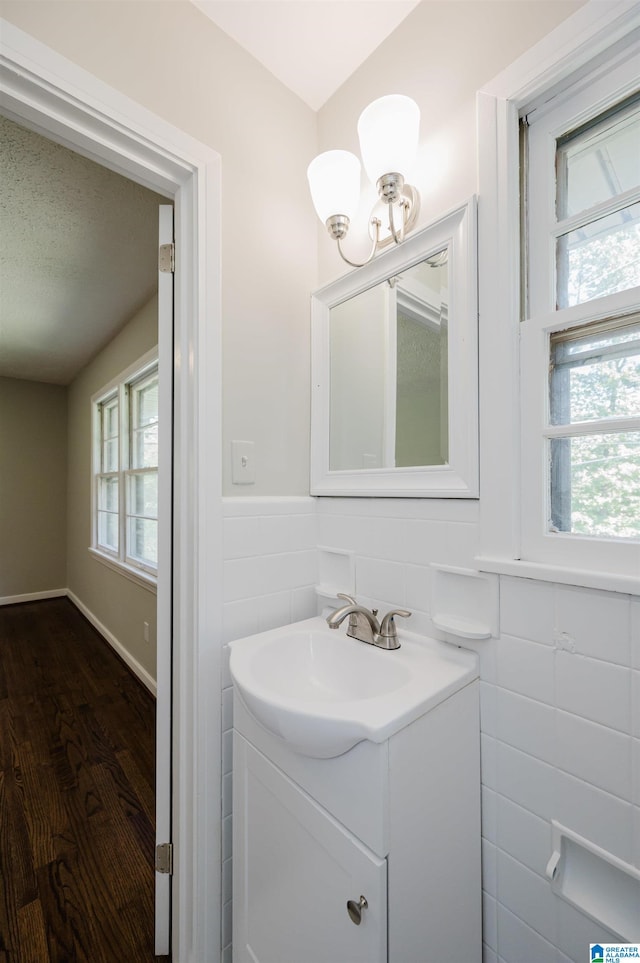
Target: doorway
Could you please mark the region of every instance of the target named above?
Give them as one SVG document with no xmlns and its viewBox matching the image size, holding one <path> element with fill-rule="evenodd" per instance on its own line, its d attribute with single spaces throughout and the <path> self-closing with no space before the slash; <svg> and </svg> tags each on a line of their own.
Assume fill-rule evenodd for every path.
<svg viewBox="0 0 640 963">
<path fill-rule="evenodd" d="M 164 398 L 171 398 L 171 363 L 158 364 L 159 322 L 169 345 L 173 337 L 173 275 L 158 271 L 159 215 L 162 240 L 173 240 L 173 209 L 161 195 L 1 115 L 3 201 L 2 342 L 1 359 L 4 449 L 21 455 L 5 460 L 6 488 L 2 512 L 5 556 L 0 591 L 4 602 L 27 602 L 43 594 L 65 593 L 150 692 L 156 694 L 157 657 L 170 661 L 171 582 L 162 572 L 171 562 L 171 405 L 165 403 L 159 420 L 159 377 Z M 163 761 L 170 752 L 169 700 L 165 712 L 158 713 L 159 778 L 150 781 L 158 796 L 153 819 L 163 843 L 170 840 L 170 788 Z M 157 874 L 156 930 L 159 953 L 169 952 L 169 888 L 166 874 Z M 60 676 L 58 697 L 62 699 L 69 685 Z M 141 905 L 153 904 L 153 869 L 152 888 Z M 91 689 L 81 696 L 89 709 L 91 701 Z M 34 637 L 34 652 L 43 649 Z M 47 606 L 39 605 L 41 621 Z"/>
<path fill-rule="evenodd" d="M 171 790 L 173 810 L 172 833 L 176 856 L 173 869 L 172 932 L 171 943 L 174 959 L 213 959 L 220 951 L 220 809 L 206 802 L 219 795 L 221 778 L 219 697 L 212 700 L 211 693 L 220 693 L 219 615 L 221 608 L 220 409 L 219 211 L 220 203 L 220 160 L 215 151 L 197 142 L 5 22 L 0 43 L 1 110 L 6 116 L 148 187 L 175 199 L 177 257 L 174 343 L 161 345 L 174 371 L 173 411 L 175 428 L 173 481 L 174 548 L 172 570 L 168 575 L 173 605 L 171 624 L 175 645 L 173 665 L 158 669 L 158 711 L 167 697 L 167 684 L 174 683 Z"/>
<path fill-rule="evenodd" d="M 173 241 L 173 211 L 162 196 L 0 115 L 3 198 L 2 329 L 0 357 L 3 450 L 17 455 L 6 459 L 2 520 L 4 554 L 0 590 L 3 602 L 27 602 L 64 592 L 148 690 L 155 696 L 157 638 L 161 658 L 170 659 L 170 597 L 157 596 L 157 571 L 171 565 L 171 410 L 168 404 L 159 425 L 158 377 L 170 387 L 171 371 L 159 371 L 157 357 L 159 316 L 172 340 L 172 276 L 158 273 L 159 208 L 164 232 Z M 170 728 L 159 713 L 157 754 L 147 735 L 156 707 L 140 696 L 140 732 L 132 719 L 126 750 L 135 754 L 137 742 L 145 747 L 140 760 L 144 806 L 132 783 L 128 793 L 146 831 L 129 839 L 125 850 L 134 853 L 142 846 L 147 872 L 132 862 L 131 883 L 140 889 L 141 931 L 147 933 L 154 901 L 153 824 L 163 841 L 170 839 L 170 788 L 168 780 L 149 775 L 149 754 L 170 758 Z M 92 836 L 73 824 L 76 779 L 45 760 L 42 772 L 56 775 L 48 819 L 57 807 L 83 858 L 92 856 Z M 55 707 L 70 699 L 98 718 L 103 681 L 94 674 L 95 691 L 79 672 L 77 692 L 71 689 L 68 677 L 51 672 L 49 679 Z M 34 666 L 42 663 L 49 611 L 53 646 L 75 633 L 53 629 L 71 609 L 39 603 L 33 609 L 33 635 L 24 655 L 33 649 Z M 57 916 L 50 913 L 58 863 L 47 862 L 48 871 L 37 872 L 39 899 L 48 939 L 58 941 Z M 158 952 L 169 952 L 169 879 L 158 872 L 156 926 Z M 42 760 L 65 754 L 73 741 L 64 739 L 55 750 L 56 712 L 49 713 L 40 729 L 54 740 Z M 118 823 L 110 807 L 104 830 L 115 848 L 127 836 L 128 822 Z M 25 863 L 38 867 L 42 858 L 33 830 L 22 839 Z M 3 659 L 11 670 L 11 626 L 19 624 L 19 612 L 6 613 Z M 112 440 L 98 443 L 107 425 L 95 395 L 108 393 Z M 21 683 L 16 677 L 5 693 L 10 711 L 18 712 Z M 122 739 L 104 717 L 105 744 L 116 750 Z M 25 707 L 26 721 L 37 719 L 39 704 L 48 701 L 41 695 Z M 70 711 L 69 726 L 79 744 L 85 743 L 77 717 Z M 114 939 L 120 920 L 115 899 L 104 903 L 111 910 Z M 107 771 L 126 781 L 115 754 Z M 116 798 L 108 782 L 103 793 L 113 806 Z M 92 736 L 79 758 L 91 759 Z M 29 772 L 29 756 L 19 756 L 20 766 Z M 83 779 L 100 796 L 89 771 Z M 109 872 L 107 863 L 100 873 L 108 889 Z M 129 937 L 133 958 L 137 937 L 133 929 Z M 74 664 L 74 648 L 69 644 L 68 662 Z M 158 512 L 158 476 L 163 499 Z M 32 692 L 42 688 L 34 675 Z M 14 826 L 23 824 L 16 808 Z M 25 782 L 25 813 L 30 812 Z M 157 807 L 151 790 L 159 789 Z M 170 593 L 170 578 L 161 582 Z"/>
</svg>

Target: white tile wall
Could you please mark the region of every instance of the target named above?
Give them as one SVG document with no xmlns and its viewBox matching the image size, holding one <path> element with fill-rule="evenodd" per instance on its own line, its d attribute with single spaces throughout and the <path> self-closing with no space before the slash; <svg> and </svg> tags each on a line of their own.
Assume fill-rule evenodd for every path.
<svg viewBox="0 0 640 963">
<path fill-rule="evenodd" d="M 564 632 L 576 640 L 578 653 L 587 656 L 626 666 L 630 666 L 630 601 L 628 597 L 604 592 L 592 591 L 566 586 L 557 586 L 555 599 L 556 632 Z"/>
<path fill-rule="evenodd" d="M 528 579 L 501 577 L 501 630 L 504 634 L 550 645 L 553 643 L 553 624 L 554 620 L 553 601 L 554 587 L 552 583 L 535 581 Z"/>
<path fill-rule="evenodd" d="M 614 935 L 553 894 L 544 871 L 551 852 L 550 819 L 554 819 L 640 869 L 640 601 L 623 595 L 508 576 L 500 578 L 500 633 L 496 638 L 467 644 L 480 655 L 484 920 L 484 963 L 584 963 L 590 941 L 612 942 Z M 365 604 L 380 606 L 403 605 L 414 611 L 409 628 L 437 636 L 430 619 L 433 562 L 473 568 L 477 537 L 477 502 L 464 500 L 358 499 L 229 499 L 225 505 L 225 641 L 316 613 L 317 545 L 354 553 L 356 593 Z M 223 822 L 223 859 L 230 859 L 230 815 Z M 222 696 L 226 727 L 230 724 L 227 694 Z M 230 864 L 225 867 L 225 894 L 229 894 Z M 225 784 L 225 807 L 229 805 L 230 787 Z M 231 765 L 225 758 L 225 780 Z"/>
<path fill-rule="evenodd" d="M 558 651 L 555 655 L 555 679 L 557 704 L 559 708 L 623 732 L 629 732 L 631 724 L 631 670 L 615 664 Z"/>
<path fill-rule="evenodd" d="M 640 598 L 634 598 L 631 602 L 631 663 L 633 668 L 640 670 Z"/>
<path fill-rule="evenodd" d="M 556 899 L 546 879 L 532 871 L 503 851 L 498 849 L 498 903 L 507 909 L 534 930 L 555 945 L 556 941 L 555 911 Z M 504 956 L 499 933 L 498 938 L 499 951 Z"/>
<path fill-rule="evenodd" d="M 597 942 L 602 944 L 619 942 L 616 936 L 604 927 L 594 922 L 582 914 L 569 904 L 561 900 L 557 900 L 557 928 L 559 952 L 558 963 L 564 963 L 568 960 L 573 961 L 585 959 L 584 949 L 592 942 Z"/>
<path fill-rule="evenodd" d="M 550 836 L 549 823 L 504 796 L 497 796 L 497 844 L 501 851 L 509 854 L 523 865 L 541 876 L 544 875 L 548 857 Z"/>
<path fill-rule="evenodd" d="M 498 930 L 499 960 L 503 963 L 545 963 L 557 963 L 557 953 L 555 945 L 546 939 L 533 928 L 526 924 L 520 917 L 508 910 L 504 904 L 498 903 Z"/>
<path fill-rule="evenodd" d="M 631 738 L 614 730 L 561 711 L 556 711 L 557 764 L 560 769 L 594 785 L 631 803 Z"/>
<path fill-rule="evenodd" d="M 496 735 L 500 736 L 504 742 L 525 752 L 546 763 L 557 765 L 557 752 L 555 728 L 556 713 L 553 707 L 531 698 L 527 698 L 505 688 L 496 687 Z"/>
<path fill-rule="evenodd" d="M 556 771 L 553 767 L 499 740 L 497 756 L 498 760 L 497 783 L 496 791 L 541 818 L 547 820 L 554 818 L 555 783 Z"/>
<path fill-rule="evenodd" d="M 554 704 L 554 651 L 550 646 L 509 636 L 502 636 L 495 644 L 497 659 L 497 684 L 504 688 L 549 704 Z"/>
<path fill-rule="evenodd" d="M 490 950 L 494 955 L 497 947 L 497 900 L 485 893 L 483 904 L 483 943 L 486 950 Z"/>
<path fill-rule="evenodd" d="M 556 778 L 556 798 L 553 818 L 610 853 L 627 862 L 631 862 L 633 846 L 633 807 L 618 798 L 599 789 L 590 783 L 559 771 Z"/>
</svg>

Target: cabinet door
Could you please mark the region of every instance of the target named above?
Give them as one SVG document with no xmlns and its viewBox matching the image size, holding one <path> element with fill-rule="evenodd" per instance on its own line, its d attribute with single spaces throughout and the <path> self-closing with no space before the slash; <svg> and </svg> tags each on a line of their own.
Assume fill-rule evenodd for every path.
<svg viewBox="0 0 640 963">
<path fill-rule="evenodd" d="M 387 963 L 387 862 L 371 852 L 240 735 L 234 733 L 234 954 L 234 963 Z M 363 895 L 367 901 L 360 925 L 354 925 L 347 911 L 347 900 L 358 902 Z"/>
</svg>

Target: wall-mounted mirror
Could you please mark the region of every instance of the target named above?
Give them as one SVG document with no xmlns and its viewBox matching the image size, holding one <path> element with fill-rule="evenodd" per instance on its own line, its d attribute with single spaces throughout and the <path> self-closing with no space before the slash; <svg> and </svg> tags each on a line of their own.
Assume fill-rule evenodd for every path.
<svg viewBox="0 0 640 963">
<path fill-rule="evenodd" d="M 312 298 L 313 376 L 311 494 L 462 497 L 478 497 L 476 204 L 474 199 L 368 264 L 315 293 Z"/>
</svg>

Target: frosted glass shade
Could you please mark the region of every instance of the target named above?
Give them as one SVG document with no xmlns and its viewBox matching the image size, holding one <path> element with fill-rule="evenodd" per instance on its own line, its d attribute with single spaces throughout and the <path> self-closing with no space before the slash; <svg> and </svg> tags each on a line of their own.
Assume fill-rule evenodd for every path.
<svg viewBox="0 0 640 963">
<path fill-rule="evenodd" d="M 335 215 L 342 215 L 352 219 L 356 213 L 360 196 L 360 162 L 354 154 L 343 150 L 331 150 L 318 155 L 308 167 L 307 174 L 312 199 L 319 218 L 325 225 L 328 218 Z"/>
<path fill-rule="evenodd" d="M 372 183 L 376 184 L 380 177 L 389 173 L 398 173 L 406 176 L 416 156 L 418 145 L 420 114 L 418 105 L 409 97 L 402 95 L 388 95 L 372 102 L 361 114 L 358 123 L 361 155 L 366 172 Z"/>
</svg>

